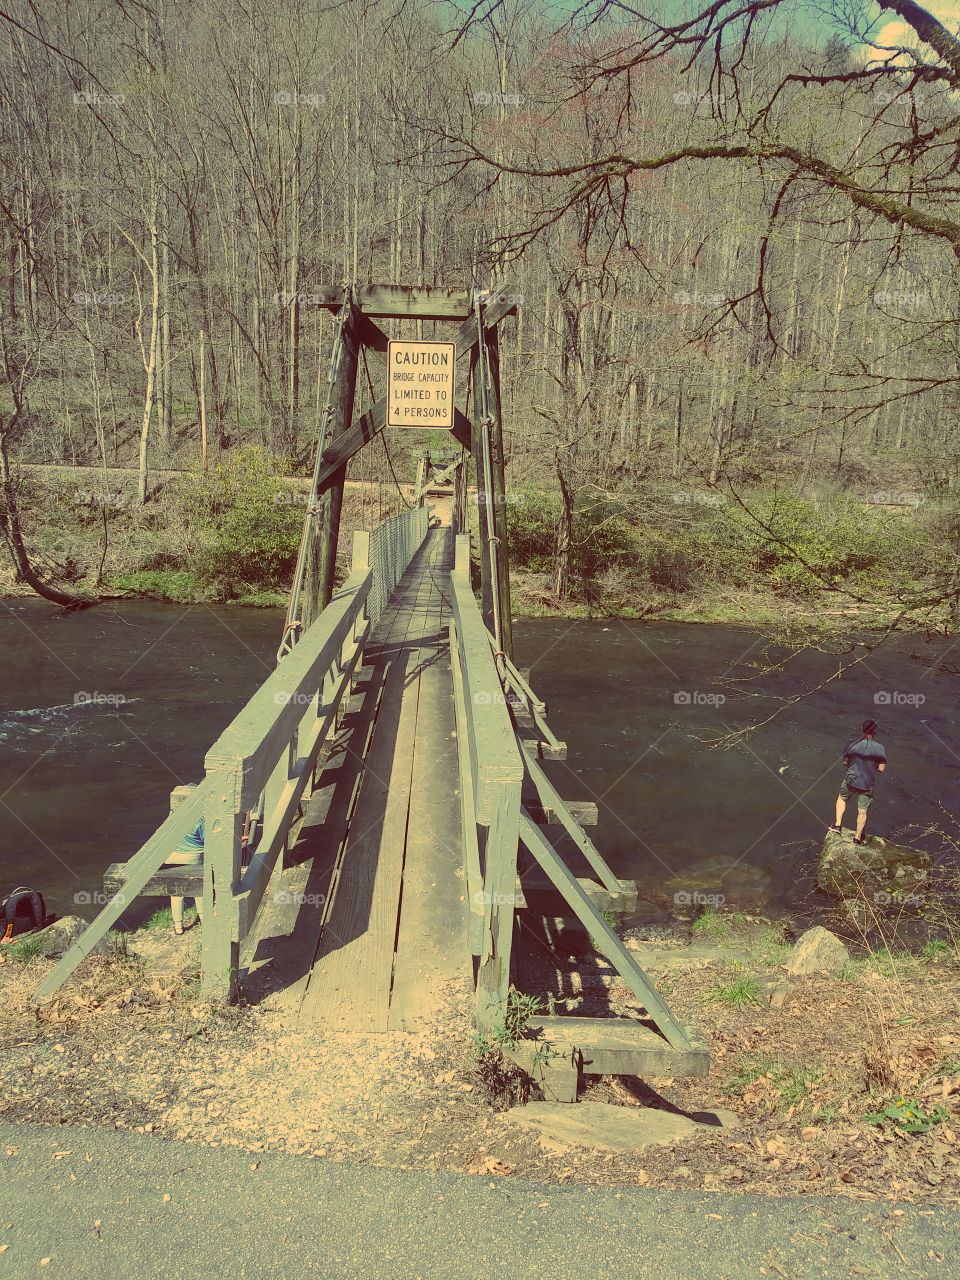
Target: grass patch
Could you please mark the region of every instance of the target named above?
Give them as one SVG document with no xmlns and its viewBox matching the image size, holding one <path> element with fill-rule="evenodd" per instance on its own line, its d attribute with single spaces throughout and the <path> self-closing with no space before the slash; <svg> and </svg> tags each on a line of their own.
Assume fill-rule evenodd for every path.
<svg viewBox="0 0 960 1280">
<path fill-rule="evenodd" d="M 719 984 L 707 993 L 706 999 L 712 1003 L 724 1004 L 739 1009 L 761 1005 L 759 984 L 753 979 L 748 977 L 737 977 L 728 982 Z"/>
<path fill-rule="evenodd" d="M 951 955 L 956 956 L 956 948 L 944 939 L 929 939 L 923 945 L 919 953 L 921 958 L 928 961 L 936 960 L 943 956 Z"/>
<path fill-rule="evenodd" d="M 751 961 L 764 967 L 774 968 L 785 964 L 792 950 L 792 944 L 786 940 L 785 926 L 781 924 L 772 924 L 764 927 L 751 938 L 750 947 Z"/>
<path fill-rule="evenodd" d="M 904 1133 L 916 1135 L 925 1133 L 937 1125 L 950 1119 L 949 1114 L 941 1104 L 928 1108 L 916 1098 L 905 1098 L 901 1097 L 894 1100 L 877 1112 L 867 1113 L 864 1118 L 868 1124 L 894 1128 Z"/>
<path fill-rule="evenodd" d="M 155 911 L 145 923 L 142 927 L 147 931 L 170 930 L 173 926 L 172 913 L 170 907 L 166 906 Z"/>
<path fill-rule="evenodd" d="M 744 1060 L 737 1074 L 728 1081 L 726 1087 L 729 1092 L 742 1096 L 750 1086 L 764 1080 L 768 1081 L 782 1109 L 798 1108 L 808 1099 L 810 1092 L 823 1082 L 824 1074 L 820 1066 L 790 1066 L 781 1059 L 762 1057 L 754 1060 Z M 817 1117 L 825 1120 L 829 1118 L 829 1113 L 823 1112 Z"/>
<path fill-rule="evenodd" d="M 114 576 L 108 580 L 107 587 L 117 590 L 127 591 L 142 597 L 177 603 L 190 603 L 217 598 L 215 594 L 203 586 L 194 574 L 187 570 L 169 569 L 145 569 Z"/>
<path fill-rule="evenodd" d="M 43 955 L 43 940 L 37 935 L 28 935 L 17 941 L 13 942 L 4 947 L 4 954 L 21 964 L 28 964 Z"/>
<path fill-rule="evenodd" d="M 692 923 L 691 928 L 692 937 L 702 940 L 727 941 L 733 936 L 733 921 L 732 916 L 727 915 L 714 906 L 706 906 L 701 913 Z"/>
</svg>

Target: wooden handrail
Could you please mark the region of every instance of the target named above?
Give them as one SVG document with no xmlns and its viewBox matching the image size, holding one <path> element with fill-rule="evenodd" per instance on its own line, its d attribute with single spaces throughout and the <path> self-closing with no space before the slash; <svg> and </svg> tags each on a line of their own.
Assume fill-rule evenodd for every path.
<svg viewBox="0 0 960 1280">
<path fill-rule="evenodd" d="M 213 998 L 229 1000 L 236 996 L 239 945 L 252 924 L 270 879 L 283 853 L 322 748 L 334 725 L 339 707 L 351 687 L 369 634 L 387 600 L 426 536 L 429 514 L 423 507 L 390 519 L 372 534 L 355 538 L 353 571 L 333 599 L 206 753 L 204 780 L 125 864 L 123 885 L 38 988 L 33 1001 L 48 999 L 75 972 L 200 818 L 204 817 L 204 920 L 202 958 L 203 992 Z M 263 809 L 263 828 L 248 865 L 244 868 L 243 823 L 246 812 Z"/>
<path fill-rule="evenodd" d="M 469 535 L 463 534 L 456 539 L 455 567 L 450 579 L 454 621 L 451 658 L 458 668 L 456 690 L 466 729 L 466 742 L 460 741 L 461 791 L 473 795 L 473 814 L 464 806 L 465 859 L 469 871 L 474 858 L 473 841 L 476 836 L 482 869 L 482 887 L 470 889 L 471 895 L 482 894 L 483 926 L 472 929 L 475 952 L 478 956 L 476 1017 L 481 1026 L 490 1025 L 501 1013 L 508 996 L 518 857 L 521 789 L 525 768 L 481 613 L 469 580 Z"/>
</svg>

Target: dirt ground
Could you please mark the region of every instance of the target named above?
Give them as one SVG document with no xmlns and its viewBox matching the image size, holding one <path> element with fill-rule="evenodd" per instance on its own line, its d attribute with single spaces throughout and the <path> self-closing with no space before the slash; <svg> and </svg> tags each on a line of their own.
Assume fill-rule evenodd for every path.
<svg viewBox="0 0 960 1280">
<path fill-rule="evenodd" d="M 960 1203 L 960 965 L 955 954 L 900 965 L 860 963 L 847 977 L 794 979 L 782 1008 L 753 1003 L 738 1008 L 717 998 L 742 972 L 726 963 L 699 963 L 656 974 L 658 987 L 682 1019 L 694 1022 L 710 1040 L 713 1067 L 705 1080 L 588 1079 L 582 1097 L 624 1106 L 650 1105 L 683 1112 L 725 1107 L 741 1117 L 737 1128 L 700 1131 L 697 1138 L 626 1155 L 541 1140 L 492 1106 L 477 1074 L 467 990 L 455 984 L 438 993 L 433 1018 L 423 1032 L 360 1036 L 296 1028 L 278 1008 L 210 1007 L 197 996 L 198 942 L 196 929 L 177 942 L 166 934 L 132 935 L 130 958 L 91 958 L 80 979 L 36 1014 L 28 1000 L 50 962 L 0 962 L 0 1119 L 12 1122 L 106 1126 L 255 1151 L 282 1150 L 333 1160 L 565 1182 L 758 1191 L 774 1195 L 812 1193 L 935 1203 Z M 567 997 L 568 1012 L 588 1010 L 599 998 L 616 1011 L 629 1011 L 633 998 L 599 959 L 578 993 Z M 927 1132 L 914 1135 L 863 1118 L 898 1098 L 943 1118 Z"/>
</svg>

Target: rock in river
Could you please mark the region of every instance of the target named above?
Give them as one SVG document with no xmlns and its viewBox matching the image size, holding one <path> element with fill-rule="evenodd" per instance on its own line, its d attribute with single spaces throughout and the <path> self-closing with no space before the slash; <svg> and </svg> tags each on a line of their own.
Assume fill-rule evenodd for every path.
<svg viewBox="0 0 960 1280">
<path fill-rule="evenodd" d="M 864 845 L 856 845 L 850 830 L 839 833 L 828 831 L 821 850 L 817 879 L 819 887 L 825 892 L 844 899 L 862 898 L 880 905 L 901 905 L 908 899 L 920 894 L 926 886 L 933 861 L 929 854 L 873 836 L 867 836 Z"/>
</svg>

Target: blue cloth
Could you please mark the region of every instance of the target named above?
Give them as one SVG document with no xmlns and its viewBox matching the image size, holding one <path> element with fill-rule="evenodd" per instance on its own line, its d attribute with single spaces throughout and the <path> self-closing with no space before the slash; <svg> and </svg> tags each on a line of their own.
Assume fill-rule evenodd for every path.
<svg viewBox="0 0 960 1280">
<path fill-rule="evenodd" d="M 204 821 L 202 817 L 195 826 L 184 838 L 172 852 L 177 853 L 191 853 L 198 857 L 204 852 Z"/>
<path fill-rule="evenodd" d="M 848 763 L 845 779 L 849 787 L 855 790 L 872 794 L 875 786 L 879 764 L 887 762 L 885 748 L 875 740 L 862 737 L 851 739 L 844 748 L 844 756 Z"/>
</svg>

